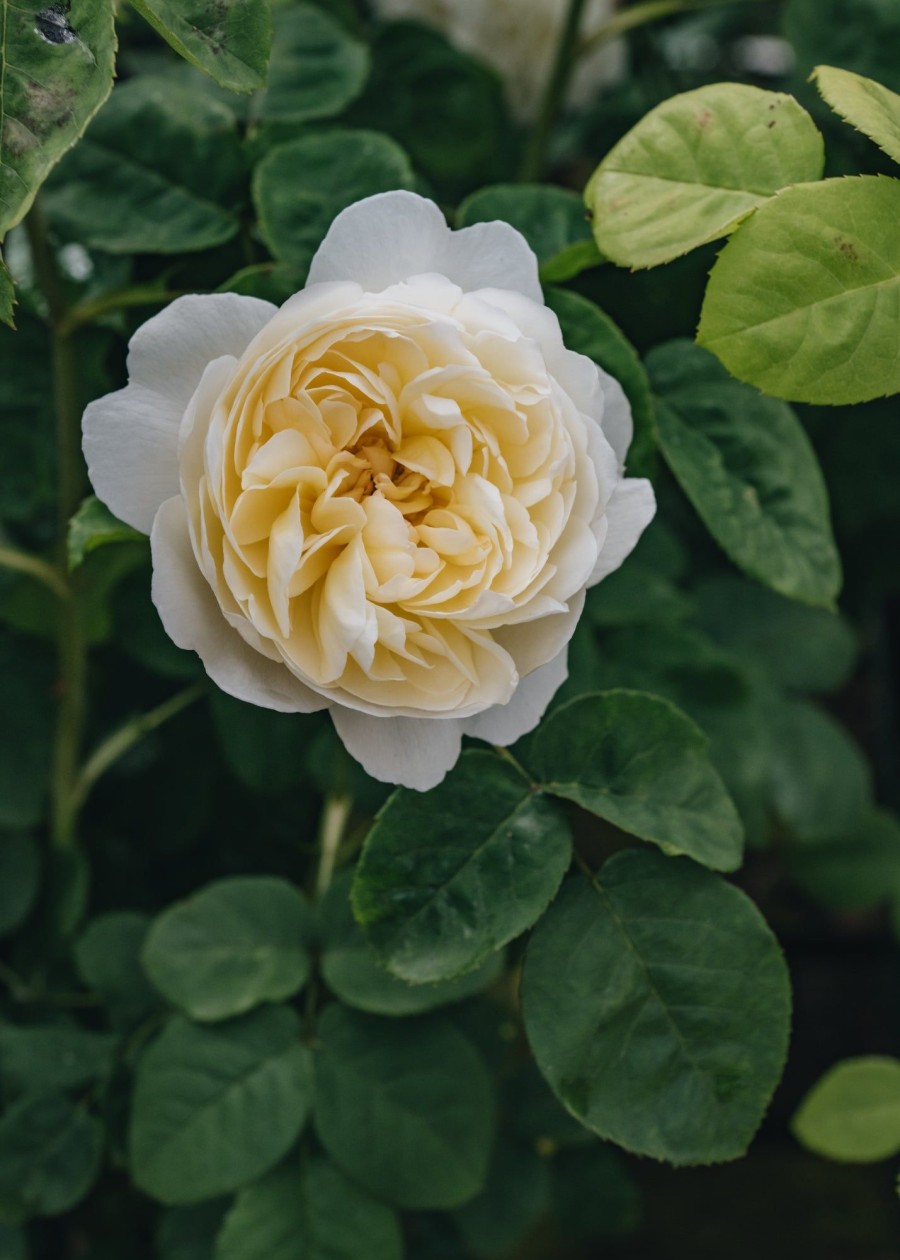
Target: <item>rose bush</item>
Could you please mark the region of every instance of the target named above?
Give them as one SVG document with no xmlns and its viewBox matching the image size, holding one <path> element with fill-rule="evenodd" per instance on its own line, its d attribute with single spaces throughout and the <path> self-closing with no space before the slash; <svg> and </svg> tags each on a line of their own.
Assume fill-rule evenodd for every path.
<svg viewBox="0 0 900 1260">
<path fill-rule="evenodd" d="M 622 475 L 633 424 L 623 389 L 594 362 L 565 348 L 557 318 L 543 303 L 536 258 L 520 234 L 501 221 L 451 232 L 437 207 L 409 192 L 371 197 L 338 215 L 312 263 L 306 288 L 281 307 L 235 294 L 180 298 L 136 333 L 129 350 L 130 385 L 91 404 L 84 415 L 85 453 L 96 493 L 122 520 L 152 535 L 155 604 L 174 642 L 197 651 L 214 682 L 239 699 L 290 713 L 328 709 L 347 748 L 374 777 L 424 790 L 437 784 L 457 759 L 463 734 L 507 746 L 534 727 L 566 675 L 567 648 L 589 588 L 620 565 L 654 515 L 651 483 Z"/>
</svg>

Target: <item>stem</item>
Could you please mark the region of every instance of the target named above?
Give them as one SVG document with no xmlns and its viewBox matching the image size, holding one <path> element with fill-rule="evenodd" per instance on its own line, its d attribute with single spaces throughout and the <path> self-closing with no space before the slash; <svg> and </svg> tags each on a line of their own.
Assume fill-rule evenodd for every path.
<svg viewBox="0 0 900 1260">
<path fill-rule="evenodd" d="M 73 786 L 70 803 L 73 813 L 79 810 L 96 783 L 111 766 L 144 737 L 187 708 L 203 694 L 205 689 L 203 683 L 197 683 L 174 695 L 154 709 L 130 720 L 100 743 L 84 764 Z"/>
<path fill-rule="evenodd" d="M 162 291 L 151 286 L 143 288 L 137 287 L 114 291 L 82 303 L 69 310 L 60 323 L 59 331 L 62 336 L 68 337 L 79 328 L 94 321 L 101 316 L 135 307 L 165 305 L 183 295 L 185 291 Z"/>
<path fill-rule="evenodd" d="M 569 0 L 569 7 L 550 76 L 545 87 L 537 122 L 529 140 L 520 171 L 521 183 L 540 179 L 546 160 L 547 151 L 551 137 L 564 103 L 566 91 L 579 48 L 579 33 L 587 0 Z"/>
<path fill-rule="evenodd" d="M 68 583 L 62 579 L 56 568 L 44 561 L 17 548 L 0 546 L 0 567 L 25 574 L 38 580 L 61 600 L 69 600 L 70 590 Z"/>
<path fill-rule="evenodd" d="M 332 880 L 343 835 L 352 811 L 352 799 L 348 794 L 332 793 L 325 800 L 319 831 L 319 859 L 315 883 L 315 895 L 320 898 L 329 887 Z"/>
<path fill-rule="evenodd" d="M 635 29 L 664 17 L 683 12 L 711 7 L 717 4 L 747 2 L 754 0 L 646 0 L 616 14 L 603 26 L 582 42 L 578 49 L 578 57 Z"/>
</svg>

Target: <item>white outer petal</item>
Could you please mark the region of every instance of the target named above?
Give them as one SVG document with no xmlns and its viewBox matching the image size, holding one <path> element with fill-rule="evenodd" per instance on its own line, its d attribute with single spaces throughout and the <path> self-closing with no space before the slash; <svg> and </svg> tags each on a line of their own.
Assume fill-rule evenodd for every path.
<svg viewBox="0 0 900 1260">
<path fill-rule="evenodd" d="M 178 494 L 161 505 L 154 522 L 151 537 L 153 564 L 152 596 L 166 631 L 177 646 L 197 652 L 210 678 L 227 694 L 262 707 L 285 712 L 314 712 L 327 707 L 327 702 L 299 682 L 283 664 L 272 661 L 252 649 L 226 621 L 210 586 L 199 568 L 190 540 L 187 515 L 183 501 Z"/>
<path fill-rule="evenodd" d="M 345 209 L 335 219 L 312 261 L 307 284 L 346 280 L 359 282 L 369 292 L 377 292 L 417 275 L 435 273 L 444 276 L 467 292 L 493 287 L 516 290 L 543 305 L 536 257 L 522 235 L 503 221 L 483 224 L 452 232 L 436 204 L 406 190 L 373 195 Z"/>
<path fill-rule="evenodd" d="M 604 435 L 615 452 L 618 459 L 620 470 L 624 468 L 628 451 L 632 441 L 634 429 L 631 405 L 620 383 L 601 368 L 597 367 L 604 397 L 602 424 Z"/>
<path fill-rule="evenodd" d="M 656 501 L 651 483 L 644 479 L 626 479 L 620 481 L 606 507 L 605 515 L 608 523 L 608 529 L 597 563 L 587 585 L 592 586 L 617 569 L 636 546 L 643 531 L 653 518 L 656 510 Z"/>
<path fill-rule="evenodd" d="M 179 491 L 178 435 L 182 417 L 208 363 L 224 354 L 239 357 L 256 334 L 278 311 L 272 304 L 234 293 L 180 297 L 138 329 L 130 342 L 128 357 L 129 385 L 88 405 L 83 418 L 83 448 L 92 485 L 99 498 L 123 521 L 148 534 L 160 504 Z"/>
<path fill-rule="evenodd" d="M 586 593 L 583 588 L 569 599 L 567 612 L 551 615 L 532 621 L 498 628 L 494 633 L 495 639 L 511 654 L 521 676 L 525 678 L 541 667 L 557 659 L 572 637 L 584 607 Z"/>
<path fill-rule="evenodd" d="M 347 750 L 363 767 L 367 774 L 380 781 L 397 784 L 420 791 L 426 791 L 438 785 L 457 761 L 461 750 L 462 722 L 452 718 L 418 719 L 398 717 L 373 717 L 342 706 L 333 706 L 331 713 L 336 730 Z"/>
<path fill-rule="evenodd" d="M 537 726 L 553 697 L 568 677 L 568 643 L 557 657 L 522 679 L 511 700 L 504 706 L 497 705 L 464 722 L 463 728 L 464 734 L 501 746 L 509 746 Z"/>
</svg>

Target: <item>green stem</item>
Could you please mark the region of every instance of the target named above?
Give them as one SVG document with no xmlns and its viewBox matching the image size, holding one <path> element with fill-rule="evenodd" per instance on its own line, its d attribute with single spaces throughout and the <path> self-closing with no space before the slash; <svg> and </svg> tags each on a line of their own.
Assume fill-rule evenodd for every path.
<svg viewBox="0 0 900 1260">
<path fill-rule="evenodd" d="M 577 53 L 579 57 L 633 30 L 668 16 L 683 12 L 711 7 L 718 4 L 742 2 L 753 2 L 753 0 L 645 0 L 616 14 L 602 27 L 580 43 Z"/>
<path fill-rule="evenodd" d="M 0 567 L 25 574 L 38 580 L 61 600 L 67 600 L 70 596 L 70 589 L 68 584 L 60 575 L 56 568 L 37 557 L 13 547 L 0 546 Z"/>
<path fill-rule="evenodd" d="M 73 813 L 79 811 L 95 784 L 110 767 L 143 738 L 183 711 L 203 695 L 205 690 L 204 684 L 197 683 L 174 695 L 154 709 L 130 720 L 100 743 L 83 765 L 73 787 L 70 803 Z"/>
<path fill-rule="evenodd" d="M 184 295 L 184 291 L 163 291 L 151 286 L 117 290 L 82 303 L 69 310 L 60 323 L 59 330 L 62 336 L 68 337 L 76 330 L 104 315 L 118 312 L 135 307 L 166 305 L 177 298 Z"/>
<path fill-rule="evenodd" d="M 550 140 L 565 100 L 566 91 L 579 49 L 579 34 L 587 0 L 569 0 L 569 7 L 550 76 L 545 87 L 537 122 L 529 140 L 520 171 L 520 181 L 525 182 L 538 180 L 543 172 Z"/>
<path fill-rule="evenodd" d="M 346 827 L 352 812 L 352 799 L 348 794 L 332 793 L 325 800 L 319 828 L 319 859 L 315 883 L 315 895 L 320 898 L 329 887 L 336 867 L 338 855 Z"/>
</svg>

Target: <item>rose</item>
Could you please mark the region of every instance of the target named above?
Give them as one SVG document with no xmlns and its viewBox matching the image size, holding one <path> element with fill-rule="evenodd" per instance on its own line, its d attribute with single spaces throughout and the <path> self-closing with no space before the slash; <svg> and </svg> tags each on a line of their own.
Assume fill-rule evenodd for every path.
<svg viewBox="0 0 900 1260">
<path fill-rule="evenodd" d="M 128 387 L 91 403 L 84 416 L 84 448 L 95 491 L 118 517 L 152 536 L 153 600 L 174 643 L 197 651 L 210 677 L 228 694 L 282 712 L 329 710 L 345 746 L 374 777 L 423 789 L 438 783 L 457 757 L 463 733 L 507 745 L 535 726 L 566 674 L 566 651 L 589 586 L 621 564 L 655 511 L 650 483 L 621 476 L 632 427 L 622 388 L 588 359 L 565 349 L 556 317 L 543 305 L 535 257 L 520 234 L 502 222 L 451 232 L 436 206 L 411 193 L 395 191 L 360 202 L 338 215 L 312 263 L 307 287 L 281 307 L 235 294 L 181 297 L 139 329 L 130 343 Z"/>
<path fill-rule="evenodd" d="M 503 79 L 511 109 L 522 122 L 535 118 L 543 89 L 550 74 L 568 8 L 568 0 L 373 0 L 376 12 L 386 19 L 413 19 L 441 30 L 456 47 L 481 59 L 494 68 Z M 621 41 L 600 45 L 579 58 L 566 96 L 570 105 L 587 104 L 601 87 L 620 81 L 625 71 L 625 47 Z M 610 18 L 616 0 L 588 0 L 581 24 L 584 39 L 599 32 Z"/>
</svg>

